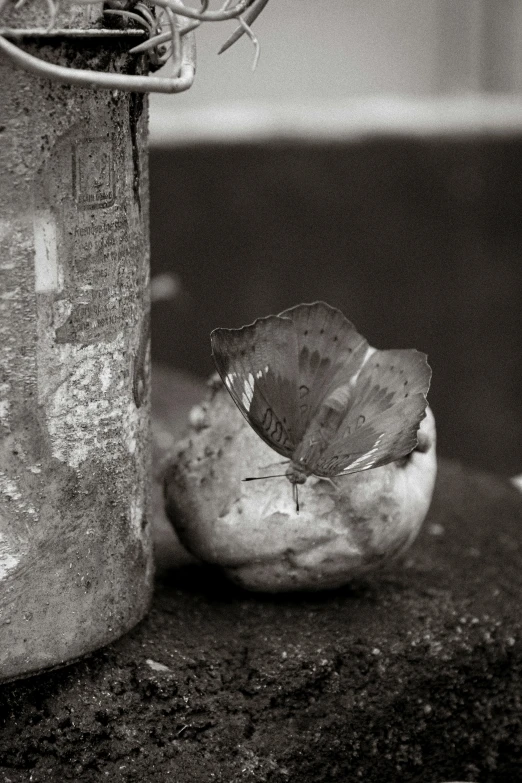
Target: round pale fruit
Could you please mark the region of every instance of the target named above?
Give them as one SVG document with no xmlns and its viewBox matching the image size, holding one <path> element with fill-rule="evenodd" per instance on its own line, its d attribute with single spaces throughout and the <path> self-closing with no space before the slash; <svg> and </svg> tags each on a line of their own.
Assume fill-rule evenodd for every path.
<svg viewBox="0 0 522 783">
<path fill-rule="evenodd" d="M 191 430 L 189 436 L 179 443 L 165 477 L 166 510 L 184 546 L 201 561 L 220 566 L 232 580 L 250 590 L 275 592 L 293 590 L 314 590 L 338 587 L 402 554 L 415 539 L 429 508 L 436 475 L 435 420 L 429 407 L 418 432 L 419 447 L 402 460 L 362 472 L 329 480 L 311 477 L 299 489 L 299 514 L 292 496 L 292 485 L 283 477 L 244 483 L 241 479 L 271 473 L 285 473 L 282 458 L 261 440 L 237 409 L 226 390 L 215 387 L 211 400 L 197 407 L 190 416 Z"/>
</svg>

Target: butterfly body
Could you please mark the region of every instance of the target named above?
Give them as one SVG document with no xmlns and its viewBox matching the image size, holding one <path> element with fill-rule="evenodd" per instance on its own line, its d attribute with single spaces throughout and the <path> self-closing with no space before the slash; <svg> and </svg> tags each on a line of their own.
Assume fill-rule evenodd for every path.
<svg viewBox="0 0 522 783">
<path fill-rule="evenodd" d="M 290 481 L 291 484 L 304 484 L 309 476 L 310 472 L 306 470 L 306 468 L 298 463 L 291 461 L 285 473 L 286 478 Z"/>
<path fill-rule="evenodd" d="M 327 478 L 367 470 L 399 459 L 412 451 L 417 444 L 417 431 L 426 411 L 426 400 L 431 374 L 425 355 L 414 350 L 374 350 L 340 311 L 322 302 L 295 306 L 277 316 L 268 316 L 240 329 L 216 329 L 211 334 L 212 351 L 218 372 L 238 408 L 258 435 L 275 451 L 290 461 L 285 475 L 293 485 L 303 484 L 310 475 Z"/>
</svg>

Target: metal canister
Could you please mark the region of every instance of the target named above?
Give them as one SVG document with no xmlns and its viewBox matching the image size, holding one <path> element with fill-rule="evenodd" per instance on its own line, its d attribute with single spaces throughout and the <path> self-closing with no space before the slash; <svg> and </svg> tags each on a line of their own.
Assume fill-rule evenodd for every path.
<svg viewBox="0 0 522 783">
<path fill-rule="evenodd" d="M 7 680 L 64 664 L 112 641 L 142 618 L 150 601 L 153 574 L 149 509 L 150 441 L 149 434 L 149 278 L 147 138 L 147 97 L 133 93 L 100 91 L 52 83 L 20 70 L 0 58 L 0 680 Z M 128 66 L 121 39 L 62 35 L 36 38 L 29 48 L 59 64 L 99 66 L 117 71 Z"/>
</svg>

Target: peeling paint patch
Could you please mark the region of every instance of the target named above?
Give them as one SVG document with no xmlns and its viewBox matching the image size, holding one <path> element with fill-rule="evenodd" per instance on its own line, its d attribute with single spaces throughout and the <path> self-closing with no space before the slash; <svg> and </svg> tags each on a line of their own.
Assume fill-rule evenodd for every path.
<svg viewBox="0 0 522 783">
<path fill-rule="evenodd" d="M 21 297 L 21 288 L 18 286 L 9 291 L 4 291 L 0 293 L 0 298 L 4 300 L 12 300 Z"/>
<path fill-rule="evenodd" d="M 125 443 L 128 453 L 132 456 L 136 451 L 137 445 L 141 437 L 142 425 L 142 416 L 140 410 L 136 408 L 134 402 L 127 404 L 126 411 L 125 430 L 126 432 Z"/>
<path fill-rule="evenodd" d="M 12 232 L 13 228 L 12 220 L 0 219 L 0 242 L 8 238 Z M 12 268 L 12 265 L 7 266 L 3 264 L 1 268 Z"/>
<path fill-rule="evenodd" d="M 115 345 L 89 345 L 81 347 L 73 344 L 55 346 L 60 358 L 57 366 L 64 368 L 62 377 L 49 376 L 41 369 L 39 379 L 39 398 L 44 408 L 52 447 L 53 456 L 76 469 L 85 461 L 94 456 L 102 463 L 113 463 L 124 456 L 124 449 L 129 454 L 134 454 L 143 429 L 143 417 L 133 404 L 129 365 L 125 353 L 125 337 L 120 334 Z"/>
<path fill-rule="evenodd" d="M 0 421 L 7 422 L 10 407 L 9 400 L 6 399 L 2 400 L 0 398 Z"/>
<path fill-rule="evenodd" d="M 35 289 L 36 293 L 58 292 L 60 287 L 59 282 L 56 223 L 50 210 L 43 210 L 34 214 L 34 254 L 35 276 Z"/>
<path fill-rule="evenodd" d="M 17 566 L 20 561 L 20 556 L 16 556 L 8 546 L 7 543 L 0 532 L 0 581 L 6 578 L 9 573 Z"/>
<path fill-rule="evenodd" d="M 110 385 L 112 376 L 112 372 L 111 367 L 107 365 L 102 370 L 100 374 L 100 379 L 102 391 L 105 392 L 107 391 Z"/>
<path fill-rule="evenodd" d="M 130 506 L 130 523 L 135 535 L 138 536 L 141 530 L 143 517 L 143 497 L 141 492 L 131 499 Z"/>
<path fill-rule="evenodd" d="M 4 474 L 0 474 L 0 493 L 6 497 L 10 500 L 18 501 L 22 500 L 22 495 L 14 481 Z"/>
<path fill-rule="evenodd" d="M 28 498 L 22 492 L 16 481 L 0 470 L 0 500 L 4 499 L 7 501 L 8 507 L 12 509 L 13 515 L 29 515 L 33 518 L 30 522 L 38 520 L 38 510 L 30 503 Z"/>
</svg>

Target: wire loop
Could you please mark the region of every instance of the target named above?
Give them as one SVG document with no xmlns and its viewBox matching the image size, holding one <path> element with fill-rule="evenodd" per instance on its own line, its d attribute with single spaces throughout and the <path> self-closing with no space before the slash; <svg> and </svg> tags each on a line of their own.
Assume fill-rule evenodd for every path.
<svg viewBox="0 0 522 783">
<path fill-rule="evenodd" d="M 249 25 L 258 17 L 269 0 L 237 0 L 233 5 L 231 0 L 226 0 L 219 10 L 210 10 L 210 0 L 200 0 L 199 9 L 187 6 L 180 0 L 150 0 L 151 5 L 139 0 L 124 7 L 119 2 L 117 7 L 104 8 L 104 14 L 121 18 L 127 22 L 142 27 L 148 37 L 146 41 L 132 47 L 128 52 L 133 55 L 146 53 L 153 67 L 171 66 L 172 76 L 166 76 L 122 74 L 71 68 L 50 63 L 28 53 L 9 39 L 9 32 L 15 34 L 16 30 L 0 29 L 0 52 L 12 62 L 25 70 L 53 81 L 77 85 L 132 92 L 151 92 L 176 93 L 189 89 L 194 79 L 196 67 L 194 30 L 205 22 L 216 22 L 238 19 L 239 26 L 222 47 L 219 53 L 223 52 L 245 33 L 255 46 L 254 69 L 259 57 L 259 44 Z M 49 23 L 44 33 L 50 34 L 55 27 L 59 0 L 45 0 L 49 14 Z M 0 0 L 0 19 L 6 7 L 9 0 Z M 29 0 L 17 0 L 15 7 L 19 8 Z M 95 0 L 74 0 L 78 2 L 89 4 Z"/>
</svg>

